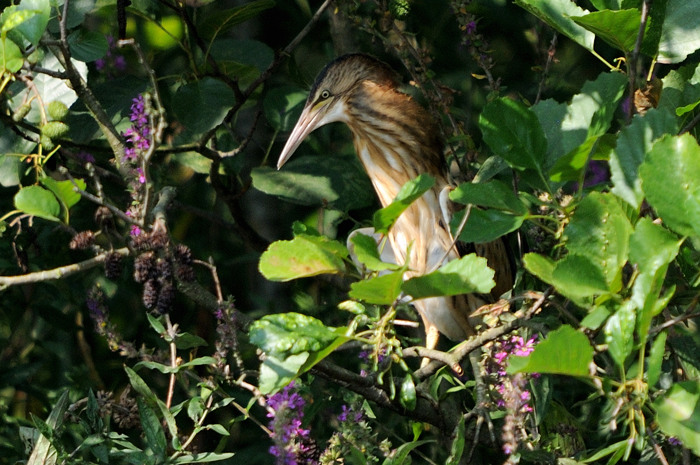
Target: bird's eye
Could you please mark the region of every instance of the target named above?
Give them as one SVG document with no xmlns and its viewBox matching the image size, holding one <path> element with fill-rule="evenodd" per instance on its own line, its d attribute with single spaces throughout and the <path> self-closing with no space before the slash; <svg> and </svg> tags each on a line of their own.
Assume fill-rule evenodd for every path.
<svg viewBox="0 0 700 465">
<path fill-rule="evenodd" d="M 320 96 L 319 96 L 321 100 L 324 100 L 329 98 L 331 94 L 330 93 L 328 90 L 323 90 L 320 94 Z"/>
</svg>

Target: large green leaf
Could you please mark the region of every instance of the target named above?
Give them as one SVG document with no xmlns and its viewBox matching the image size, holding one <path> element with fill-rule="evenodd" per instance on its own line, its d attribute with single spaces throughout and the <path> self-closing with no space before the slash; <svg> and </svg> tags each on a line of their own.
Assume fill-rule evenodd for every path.
<svg viewBox="0 0 700 465">
<path fill-rule="evenodd" d="M 41 184 L 48 189 L 54 194 L 65 209 L 65 218 L 68 223 L 68 210 L 73 206 L 78 203 L 81 198 L 80 194 L 74 190 L 75 184 L 84 191 L 86 189 L 86 185 L 85 181 L 81 179 L 57 181 L 49 177 L 41 178 Z"/>
<path fill-rule="evenodd" d="M 645 154 L 649 151 L 656 140 L 665 134 L 672 134 L 678 131 L 678 121 L 670 112 L 652 108 L 644 115 L 635 115 L 630 124 L 622 129 L 618 135 L 616 148 L 612 151 L 609 164 L 613 183 L 612 192 L 637 209 L 639 208 L 644 197 L 641 186 L 641 180 L 638 175 L 639 167 L 644 160 Z"/>
<path fill-rule="evenodd" d="M 611 194 L 603 194 L 594 192 L 589 195 L 578 205 L 570 222 L 565 229 L 566 245 L 570 253 L 584 256 L 601 270 L 610 289 L 615 292 L 621 287 L 621 271 L 626 262 L 629 248 L 629 237 L 632 231 L 631 225 L 617 197 Z"/>
<path fill-rule="evenodd" d="M 235 101 L 234 91 L 221 81 L 210 77 L 206 77 L 201 80 L 187 84 L 179 88 L 173 97 L 173 109 L 176 117 L 185 130 L 176 137 L 178 142 L 187 143 L 197 139 L 205 133 L 220 124 Z"/>
<path fill-rule="evenodd" d="M 387 206 L 375 212 L 373 219 L 373 224 L 376 232 L 381 233 L 387 233 L 399 216 L 416 200 L 435 185 L 435 179 L 431 176 L 427 174 L 421 174 L 416 178 L 409 181 L 401 187 L 394 200 Z"/>
<path fill-rule="evenodd" d="M 68 41 L 72 57 L 83 62 L 91 62 L 103 57 L 107 52 L 109 46 L 106 37 L 102 34 L 97 32 L 89 31 L 83 29 L 79 29 L 68 35 Z"/>
<path fill-rule="evenodd" d="M 610 127 L 614 113 L 623 94 L 627 83 L 626 77 L 622 73 L 612 72 L 606 72 L 600 74 L 595 80 L 586 82 L 579 93 L 573 97 L 568 105 L 561 104 L 551 100 L 544 100 L 535 105 L 531 109 L 537 116 L 544 131 L 547 139 L 547 152 L 545 164 L 546 170 L 550 170 L 560 157 L 575 151 L 588 139 L 604 135 Z"/>
<path fill-rule="evenodd" d="M 594 297 L 609 293 L 609 286 L 600 267 L 586 256 L 573 254 L 569 254 L 561 260 L 557 261 L 552 273 L 552 283 L 558 292 L 579 304 L 587 306 Z"/>
<path fill-rule="evenodd" d="M 211 38 L 231 28 L 260 14 L 261 12 L 274 6 L 275 4 L 274 0 L 255 0 L 233 8 L 222 10 L 219 8 L 210 8 L 204 16 L 204 18 L 198 25 L 198 31 L 200 31 L 204 38 Z"/>
<path fill-rule="evenodd" d="M 635 324 L 636 316 L 634 303 L 626 300 L 607 321 L 604 329 L 605 341 L 608 346 L 608 351 L 620 369 L 624 370 L 626 358 L 629 356 L 633 348 Z"/>
<path fill-rule="evenodd" d="M 267 354 L 282 360 L 291 355 L 296 355 L 306 352 L 319 351 L 334 341 L 338 337 L 333 328 L 326 327 L 321 321 L 313 317 L 297 313 L 284 313 L 264 316 L 250 324 L 249 335 L 250 342 L 254 344 Z"/>
<path fill-rule="evenodd" d="M 579 25 L 592 32 L 599 38 L 603 40 L 612 46 L 622 51 L 626 54 L 631 52 L 635 45 L 641 22 L 641 13 L 637 8 L 615 11 L 607 10 L 590 13 L 584 16 L 572 17 L 570 18 Z"/>
<path fill-rule="evenodd" d="M 375 200 L 375 195 L 370 182 L 355 156 L 343 156 L 333 155 L 295 158 L 285 165 L 284 169 L 276 170 L 269 167 L 259 167 L 252 170 L 251 175 L 254 187 L 262 192 L 279 197 L 289 202 L 313 206 L 326 206 L 343 211 L 347 211 L 372 205 Z"/>
<path fill-rule="evenodd" d="M 593 360 L 593 350 L 586 336 L 568 325 L 564 325 L 556 330 L 549 333 L 546 338 L 537 345 L 532 353 L 524 357 L 510 356 L 508 360 L 509 364 L 507 372 L 511 374 L 518 373 L 546 373 L 585 377 L 589 375 L 589 366 Z"/>
<path fill-rule="evenodd" d="M 530 174 L 524 173 L 523 177 L 537 187 L 548 188 L 543 172 L 543 164 L 547 150 L 547 141 L 536 115 L 520 102 L 507 98 L 499 98 L 487 103 L 479 118 L 479 125 L 485 141 L 494 152 L 508 162 L 512 167 L 522 170 L 529 170 Z"/>
<path fill-rule="evenodd" d="M 394 272 L 357 282 L 351 284 L 351 288 L 349 295 L 351 298 L 369 303 L 380 305 L 390 305 L 396 300 L 401 292 L 401 286 L 403 282 L 403 270 Z"/>
<path fill-rule="evenodd" d="M 352 246 L 352 254 L 369 270 L 376 271 L 393 270 L 397 270 L 402 267 L 394 263 L 383 261 L 377 247 L 377 243 L 373 237 L 360 233 L 352 235 L 349 239 Z M 387 244 L 385 244 L 386 249 L 391 247 Z"/>
<path fill-rule="evenodd" d="M 263 107 L 267 120 L 275 130 L 284 131 L 288 131 L 293 128 L 301 113 L 307 98 L 308 91 L 303 91 L 294 87 L 279 87 L 269 91 L 265 96 L 263 103 Z"/>
<path fill-rule="evenodd" d="M 643 344 L 647 337 L 654 311 L 657 307 L 656 303 L 661 291 L 669 264 L 673 261 L 678 253 L 682 241 L 660 225 L 654 224 L 650 218 L 640 218 L 630 239 L 630 262 L 636 266 L 638 273 L 633 286 L 633 290 L 631 299 L 639 310 L 637 322 L 639 340 Z"/>
<path fill-rule="evenodd" d="M 502 182 L 497 180 L 493 180 L 483 183 L 463 183 L 453 190 L 449 196 L 452 201 L 463 204 L 470 204 L 513 212 L 519 215 L 523 215 L 528 212 L 528 208 L 513 190 L 513 188 Z"/>
<path fill-rule="evenodd" d="M 22 188 L 15 196 L 14 201 L 15 207 L 27 214 L 54 221 L 60 221 L 59 217 L 61 210 L 60 205 L 55 195 L 51 192 L 39 186 L 34 185 Z"/>
<path fill-rule="evenodd" d="M 1 18 L 3 23 L 2 30 L 4 32 L 15 29 L 21 33 L 24 38 L 34 45 L 37 45 L 45 31 L 50 17 L 50 0 L 23 0 L 18 5 L 10 6 L 4 10 Z"/>
<path fill-rule="evenodd" d="M 588 31 L 574 22 L 570 17 L 579 16 L 588 12 L 576 5 L 573 1 L 567 0 L 516 0 L 515 3 L 524 8 L 555 29 L 588 50 L 593 51 L 595 36 L 592 32 Z"/>
<path fill-rule="evenodd" d="M 322 236 L 300 235 L 289 241 L 279 241 L 272 243 L 260 258 L 259 267 L 261 274 L 271 281 L 285 281 L 322 274 L 328 274 L 341 273 L 345 271 L 344 259 L 349 255 L 346 247 L 342 244 Z"/>
<path fill-rule="evenodd" d="M 24 59 L 23 55 L 20 49 L 13 41 L 6 37 L 0 37 L 0 74 L 4 74 L 6 70 L 10 73 L 16 73 L 22 66 Z"/>
<path fill-rule="evenodd" d="M 470 211 L 469 217 L 460 234 L 459 239 L 465 242 L 472 243 L 483 243 L 490 242 L 498 238 L 518 229 L 522 224 L 527 216 L 519 216 L 503 211 L 490 209 L 484 210 L 473 208 Z M 455 234 L 465 214 L 464 210 L 453 215 L 450 226 Z"/>
<path fill-rule="evenodd" d="M 700 456 L 700 382 L 696 380 L 674 383 L 666 393 L 655 400 L 654 405 L 656 412 L 656 419 L 661 430 L 668 435 L 677 438 L 697 456 Z"/>
<path fill-rule="evenodd" d="M 495 286 L 494 271 L 488 267 L 486 259 L 473 254 L 469 254 L 459 259 L 450 261 L 435 271 L 424 275 L 412 278 L 403 283 L 402 290 L 415 300 L 428 297 L 458 295 L 472 293 L 487 294 Z"/>
<path fill-rule="evenodd" d="M 700 237 L 700 148 L 696 140 L 689 134 L 678 136 L 667 135 L 655 143 L 647 155 L 644 162 L 639 169 L 639 173 L 642 180 L 642 187 L 649 203 L 656 211 L 668 227 L 681 235 Z"/>
<path fill-rule="evenodd" d="M 700 47 L 700 22 L 697 18 L 700 7 L 700 0 L 667 0 L 664 20 L 658 48 L 660 63 L 679 63 Z"/>
<path fill-rule="evenodd" d="M 309 357 L 309 353 L 303 352 L 282 359 L 272 356 L 266 356 L 260 367 L 260 376 L 259 385 L 260 391 L 264 394 L 269 394 L 277 391 L 287 385 L 292 380 L 297 377 L 302 367 L 307 361 Z"/>
</svg>

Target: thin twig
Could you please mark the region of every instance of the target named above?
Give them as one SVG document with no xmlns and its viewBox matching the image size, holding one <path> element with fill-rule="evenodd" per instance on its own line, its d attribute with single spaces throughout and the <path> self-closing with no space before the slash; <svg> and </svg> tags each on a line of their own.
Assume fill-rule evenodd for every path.
<svg viewBox="0 0 700 465">
<path fill-rule="evenodd" d="M 48 270 L 13 276 L 0 276 L 0 291 L 12 286 L 61 279 L 69 276 L 95 267 L 105 262 L 108 256 L 115 253 L 123 256 L 127 256 L 131 253 L 127 247 L 122 248 L 103 253 L 92 258 L 84 261 Z"/>
</svg>

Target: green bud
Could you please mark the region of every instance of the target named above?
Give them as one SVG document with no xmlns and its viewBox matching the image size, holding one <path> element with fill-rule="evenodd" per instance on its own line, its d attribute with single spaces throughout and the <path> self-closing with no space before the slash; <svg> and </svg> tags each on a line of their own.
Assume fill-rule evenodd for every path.
<svg viewBox="0 0 700 465">
<path fill-rule="evenodd" d="M 24 119 L 31 109 L 31 105 L 26 103 L 17 108 L 17 110 L 13 113 L 12 117 L 13 121 L 18 122 Z"/>
<path fill-rule="evenodd" d="M 40 143 L 43 147 L 45 151 L 50 151 L 54 149 L 55 148 L 55 144 L 51 139 L 50 137 L 41 134 L 40 139 Z"/>
<path fill-rule="evenodd" d="M 68 125 L 60 121 L 52 121 L 45 124 L 41 127 L 41 133 L 42 137 L 46 136 L 47 137 L 53 139 L 61 137 L 66 134 L 69 130 Z"/>
<path fill-rule="evenodd" d="M 59 120 L 57 121 L 63 120 L 66 116 L 68 112 L 68 108 L 63 102 L 57 101 L 53 101 L 49 103 L 47 110 L 50 117 L 54 120 Z"/>
</svg>

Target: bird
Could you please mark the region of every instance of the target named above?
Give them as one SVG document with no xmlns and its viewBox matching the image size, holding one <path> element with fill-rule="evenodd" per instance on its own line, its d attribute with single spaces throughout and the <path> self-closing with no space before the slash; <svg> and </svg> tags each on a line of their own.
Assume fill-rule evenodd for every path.
<svg viewBox="0 0 700 465">
<path fill-rule="evenodd" d="M 401 91 L 398 75 L 389 65 L 372 56 L 360 52 L 339 56 L 321 70 L 312 86 L 300 116 L 282 150 L 276 167 L 280 170 L 309 134 L 319 127 L 336 122 L 344 123 L 350 128 L 356 153 L 369 177 L 381 205 L 386 206 L 392 202 L 403 185 L 425 172 L 435 179 L 434 185 L 401 214 L 387 234 L 389 243 L 397 263 L 405 263 L 408 247 L 412 244 L 408 259 L 409 271 L 403 275 L 405 279 L 435 270 L 443 264 L 460 257 L 460 250 L 456 247 L 445 210 L 445 194 L 451 188 L 444 153 L 444 144 L 438 124 L 429 112 L 409 95 Z M 469 294 L 450 297 L 434 297 L 414 300 L 413 304 L 421 318 L 426 332 L 426 347 L 431 350 L 437 346 L 440 332 L 453 341 L 464 340 L 475 333 L 469 316 L 485 303 L 482 296 Z M 497 273 L 497 289 L 498 295 L 512 283 L 502 283 L 498 275 L 508 276 L 510 271 Z M 495 256 L 505 253 L 502 245 L 495 244 Z M 501 267 L 503 260 L 498 258 L 489 265 Z"/>
</svg>

